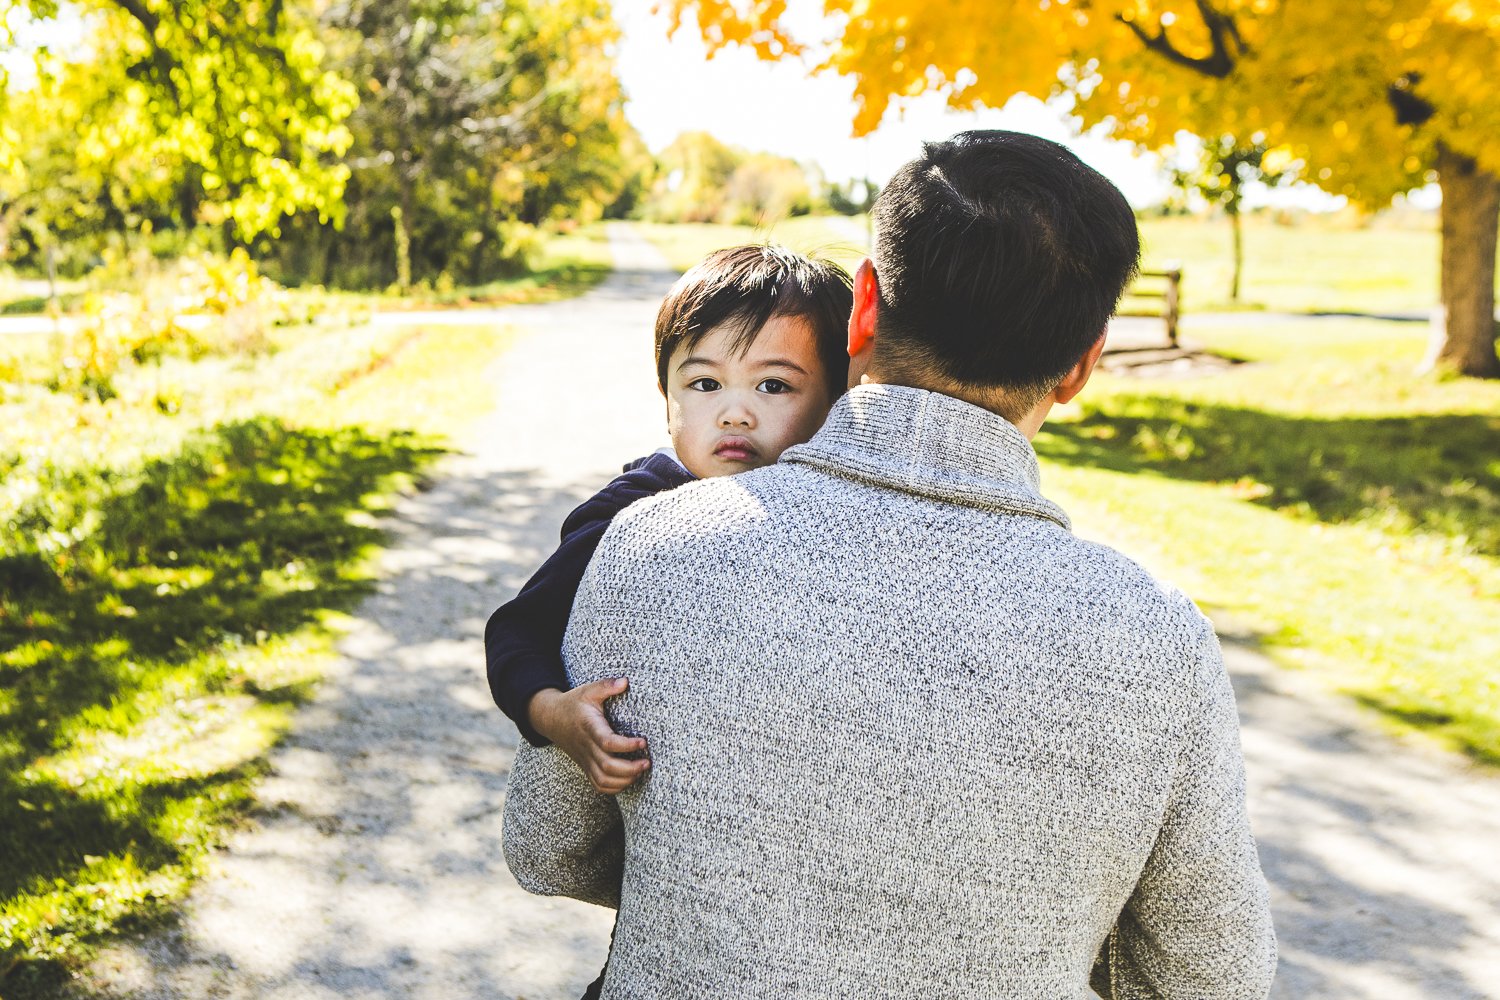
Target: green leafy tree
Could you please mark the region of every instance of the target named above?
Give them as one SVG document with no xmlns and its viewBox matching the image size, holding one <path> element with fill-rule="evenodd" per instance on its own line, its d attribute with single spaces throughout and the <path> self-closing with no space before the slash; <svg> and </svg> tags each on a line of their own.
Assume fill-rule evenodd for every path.
<svg viewBox="0 0 1500 1000">
<path fill-rule="evenodd" d="M 728 179 L 725 190 L 728 211 L 726 221 L 766 226 L 791 216 L 808 214 L 812 208 L 813 193 L 807 170 L 796 162 L 787 158 L 764 153 L 747 155 Z"/>
<path fill-rule="evenodd" d="M 342 123 L 354 106 L 354 90 L 323 66 L 324 51 L 306 14 L 277 0 L 245 0 L 232 6 L 207 0 L 90 0 L 79 5 L 91 30 L 84 65 L 114 82 L 110 92 L 82 121 L 76 140 L 79 156 L 95 163 L 142 162 L 175 186 L 183 224 L 196 222 L 202 206 L 208 219 L 228 219 L 243 237 L 270 230 L 285 213 L 310 210 L 336 218 L 347 170 L 338 160 L 350 137 Z M 20 15 L 44 21 L 58 14 L 54 0 L 0 0 L 0 24 Z M 27 140 L 5 112 L 5 128 L 0 130 L 0 164 L 14 164 Z"/>
<path fill-rule="evenodd" d="M 808 170 L 794 160 L 768 153 L 752 153 L 726 144 L 705 131 L 681 133 L 658 157 L 654 184 L 642 211 L 648 218 L 672 222 L 726 222 L 767 226 L 787 217 L 811 212 L 815 188 L 822 188 L 822 178 L 810 176 Z"/>
<path fill-rule="evenodd" d="M 40 266 L 43 255 L 50 261 L 56 252 L 64 269 L 77 273 L 112 235 L 138 229 L 143 224 L 170 225 L 175 221 L 182 180 L 182 173 L 152 157 L 149 150 L 120 144 L 103 151 L 81 145 L 79 138 L 112 113 L 116 96 L 124 87 L 123 68 L 116 65 L 87 65 L 43 57 L 34 85 L 9 96 L 6 122 L 27 139 L 13 148 L 10 169 L 0 172 L 0 258 L 23 265 Z"/>
<path fill-rule="evenodd" d="M 868 178 L 852 178 L 842 184 L 832 184 L 827 191 L 827 200 L 830 210 L 841 215 L 858 215 L 867 213 L 872 209 L 881 187 Z"/>
<path fill-rule="evenodd" d="M 646 208 L 647 217 L 667 222 L 716 222 L 724 212 L 727 201 L 726 189 L 730 179 L 746 154 L 725 144 L 707 132 L 695 131 L 681 134 L 659 154 L 657 180 Z"/>
<path fill-rule="evenodd" d="M 354 138 L 347 161 L 353 173 L 345 195 L 348 214 L 344 231 L 295 219 L 275 252 L 283 279 L 360 286 L 408 283 L 448 273 L 475 283 L 523 266 L 537 227 L 564 219 L 596 219 L 624 188 L 628 169 L 620 146 L 632 132 L 623 115 L 623 98 L 610 53 L 619 33 L 603 0 L 553 0 L 541 3 L 471 0 L 341 0 L 323 12 L 333 63 L 359 89 L 360 105 L 348 122 Z"/>
<path fill-rule="evenodd" d="M 1289 171 L 1266 165 L 1267 149 L 1263 143 L 1246 142 L 1232 135 L 1223 135 L 1216 138 L 1202 141 L 1195 164 L 1190 168 L 1177 167 L 1173 169 L 1173 183 L 1181 191 L 1195 193 L 1211 205 L 1221 208 L 1231 223 L 1233 256 L 1230 300 L 1236 302 L 1240 299 L 1244 258 L 1242 215 L 1243 197 L 1246 184 L 1255 182 L 1275 187 L 1291 177 Z"/>
</svg>

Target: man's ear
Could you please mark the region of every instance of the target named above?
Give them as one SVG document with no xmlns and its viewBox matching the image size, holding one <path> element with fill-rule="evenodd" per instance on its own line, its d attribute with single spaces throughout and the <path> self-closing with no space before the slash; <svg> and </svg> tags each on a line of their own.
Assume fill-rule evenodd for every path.
<svg viewBox="0 0 1500 1000">
<path fill-rule="evenodd" d="M 848 354 L 852 359 L 869 350 L 873 346 L 875 338 L 875 323 L 878 300 L 878 282 L 872 261 L 867 257 L 861 262 L 853 277 L 853 305 L 848 326 Z"/>
<path fill-rule="evenodd" d="M 1083 389 L 1090 377 L 1102 353 L 1107 333 L 1107 328 L 1098 338 L 1087 352 L 1063 378 L 1053 393 L 1053 397 L 1058 404 L 1066 403 L 1076 396 Z"/>
</svg>

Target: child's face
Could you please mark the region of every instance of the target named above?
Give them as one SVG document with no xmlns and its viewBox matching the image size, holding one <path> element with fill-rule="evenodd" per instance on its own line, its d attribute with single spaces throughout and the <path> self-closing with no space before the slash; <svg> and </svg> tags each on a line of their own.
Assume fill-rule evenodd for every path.
<svg viewBox="0 0 1500 1000">
<path fill-rule="evenodd" d="M 743 356 L 731 350 L 739 331 L 723 326 L 713 329 L 689 349 L 678 348 L 669 360 L 667 388 L 668 430 L 679 459 L 689 471 L 700 478 L 732 474 L 772 464 L 788 446 L 807 441 L 822 424 L 832 403 L 811 327 L 804 318 L 794 316 L 770 318 Z"/>
</svg>

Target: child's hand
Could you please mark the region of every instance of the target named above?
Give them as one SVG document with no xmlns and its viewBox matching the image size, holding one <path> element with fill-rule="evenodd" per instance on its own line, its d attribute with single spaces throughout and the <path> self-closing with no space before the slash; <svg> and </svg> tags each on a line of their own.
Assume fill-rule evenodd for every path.
<svg viewBox="0 0 1500 1000">
<path fill-rule="evenodd" d="M 626 759 L 618 755 L 642 751 L 647 747 L 645 739 L 622 736 L 614 732 L 602 708 L 603 702 L 626 692 L 629 682 L 623 677 L 596 681 L 568 691 L 547 688 L 534 695 L 527 707 L 531 722 L 536 731 L 554 743 L 575 761 L 596 790 L 605 794 L 616 794 L 633 784 L 650 766 L 649 759 Z"/>
</svg>

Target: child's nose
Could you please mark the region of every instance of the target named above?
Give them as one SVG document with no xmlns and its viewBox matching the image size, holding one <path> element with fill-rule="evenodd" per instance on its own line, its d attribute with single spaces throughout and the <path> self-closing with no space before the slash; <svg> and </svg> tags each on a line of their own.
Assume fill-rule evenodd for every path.
<svg viewBox="0 0 1500 1000">
<path fill-rule="evenodd" d="M 737 401 L 727 403 L 720 417 L 720 426 L 724 428 L 741 427 L 749 428 L 754 426 L 754 416 L 750 408 Z"/>
</svg>

